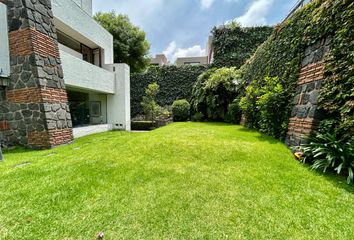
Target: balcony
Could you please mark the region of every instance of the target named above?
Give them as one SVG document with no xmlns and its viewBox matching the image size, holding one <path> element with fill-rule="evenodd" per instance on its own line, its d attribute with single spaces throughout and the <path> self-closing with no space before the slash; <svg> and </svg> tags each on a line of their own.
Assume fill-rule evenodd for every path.
<svg viewBox="0 0 354 240">
<path fill-rule="evenodd" d="M 103 49 L 104 53 L 104 58 L 102 59 L 105 64 L 113 64 L 113 36 L 102 27 L 85 11 L 80 7 L 72 0 L 52 0 L 52 6 L 54 17 L 54 23 L 57 29 L 81 43 L 92 49 L 99 48 Z"/>
<path fill-rule="evenodd" d="M 79 89 L 97 92 L 109 94 L 115 94 L 115 77 L 114 73 L 101 68 L 87 62 L 74 55 L 73 52 L 69 52 L 64 48 L 60 45 L 60 55 L 62 63 L 64 78 L 66 86 L 74 88 Z"/>
</svg>

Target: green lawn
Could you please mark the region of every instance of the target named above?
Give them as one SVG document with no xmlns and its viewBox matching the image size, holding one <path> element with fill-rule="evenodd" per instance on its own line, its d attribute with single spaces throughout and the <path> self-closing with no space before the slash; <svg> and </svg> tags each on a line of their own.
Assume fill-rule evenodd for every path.
<svg viewBox="0 0 354 240">
<path fill-rule="evenodd" d="M 71 145 L 45 151 L 16 150 L 5 154 L 6 161 L 0 164 L 0 239 L 95 239 L 97 233 L 103 231 L 106 239 L 354 239 L 354 187 L 345 185 L 345 179 L 314 172 L 295 161 L 285 145 L 270 138 L 237 126 L 222 124 L 178 123 L 147 133 L 135 133 L 113 132 L 82 138 Z"/>
</svg>

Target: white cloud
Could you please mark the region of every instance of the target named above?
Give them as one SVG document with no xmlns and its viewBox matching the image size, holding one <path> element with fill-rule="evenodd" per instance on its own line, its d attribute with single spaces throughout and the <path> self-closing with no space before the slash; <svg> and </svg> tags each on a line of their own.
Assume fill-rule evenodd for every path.
<svg viewBox="0 0 354 240">
<path fill-rule="evenodd" d="M 196 45 L 188 48 L 177 48 L 177 45 L 175 41 L 172 41 L 168 46 L 163 52 L 166 56 L 172 63 L 176 61 L 177 58 L 186 57 L 193 57 L 206 56 L 206 49 L 203 49 L 200 45 Z"/>
<path fill-rule="evenodd" d="M 245 14 L 235 19 L 238 22 L 244 27 L 251 26 L 267 25 L 267 20 L 266 18 L 273 2 L 273 0 L 256 0 L 250 6 Z"/>
<path fill-rule="evenodd" d="M 213 5 L 216 0 L 200 0 L 201 8 L 204 10 L 208 9 Z M 228 3 L 232 3 L 240 1 L 238 0 L 223 0 L 227 2 Z"/>
<path fill-rule="evenodd" d="M 177 45 L 175 41 L 174 41 L 172 42 L 168 45 L 168 47 L 163 51 L 163 55 L 164 53 L 168 59 L 172 59 L 171 58 L 175 52 L 177 48 Z"/>
<path fill-rule="evenodd" d="M 200 0 L 202 9 L 209 9 L 212 5 L 214 2 L 214 0 Z"/>
</svg>

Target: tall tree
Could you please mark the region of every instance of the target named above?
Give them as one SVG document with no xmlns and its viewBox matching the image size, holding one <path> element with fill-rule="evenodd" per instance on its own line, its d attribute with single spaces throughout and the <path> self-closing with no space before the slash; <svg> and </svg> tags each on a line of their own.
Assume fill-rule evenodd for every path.
<svg viewBox="0 0 354 240">
<path fill-rule="evenodd" d="M 95 14 L 94 19 L 104 27 L 108 31 L 113 35 L 114 41 L 113 45 L 114 47 L 114 59 L 115 63 L 127 63 L 131 67 L 131 72 L 142 72 L 149 64 L 150 60 L 148 56 L 150 48 L 150 43 L 146 39 L 146 33 L 138 27 L 133 25 L 129 19 L 127 15 L 117 14 L 113 11 L 105 13 L 99 12 Z"/>
</svg>

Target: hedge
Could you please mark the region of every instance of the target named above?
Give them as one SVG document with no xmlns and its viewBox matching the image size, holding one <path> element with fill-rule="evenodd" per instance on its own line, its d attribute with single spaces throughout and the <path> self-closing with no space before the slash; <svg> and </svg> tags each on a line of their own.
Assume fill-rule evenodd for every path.
<svg viewBox="0 0 354 240">
<path fill-rule="evenodd" d="M 144 95 L 145 88 L 152 82 L 157 82 L 160 87 L 160 91 L 157 97 L 157 101 L 160 106 L 171 106 L 174 101 L 178 99 L 185 99 L 190 100 L 192 95 L 192 89 L 199 75 L 203 73 L 208 67 L 203 65 L 186 65 L 182 66 L 168 65 L 170 66 L 156 67 L 150 67 L 146 72 L 139 74 L 131 74 L 131 113 L 132 117 L 144 113 L 141 104 L 142 98 Z"/>
<path fill-rule="evenodd" d="M 131 124 L 131 129 L 137 131 L 149 131 L 154 129 L 155 127 L 156 129 L 156 123 L 152 121 L 132 121 Z"/>
<path fill-rule="evenodd" d="M 353 75 L 354 63 L 353 53 L 354 49 L 353 43 L 354 29 L 354 4 L 352 0 L 314 0 L 303 8 L 297 11 L 293 16 L 276 27 L 273 33 L 268 40 L 259 47 L 256 52 L 247 63 L 242 66 L 243 78 L 248 82 L 256 81 L 260 89 L 265 83 L 264 79 L 268 77 L 278 77 L 288 95 L 285 109 L 278 109 L 286 116 L 290 116 L 290 112 L 300 70 L 305 48 L 318 40 L 332 35 L 331 50 L 330 56 L 326 60 L 326 75 L 331 77 L 325 83 L 320 99 L 320 107 L 325 110 L 328 118 L 335 119 L 338 123 L 336 128 L 349 130 L 354 124 L 354 98 L 353 94 L 354 84 L 354 79 Z M 286 128 L 287 122 L 285 122 L 280 127 Z M 254 124 L 252 127 L 258 128 Z"/>
<path fill-rule="evenodd" d="M 212 30 L 213 40 L 212 44 L 214 51 L 214 58 L 213 67 L 235 67 L 240 68 L 244 64 L 247 59 L 249 59 L 256 50 L 258 46 L 264 42 L 272 34 L 273 28 L 268 26 L 256 27 L 249 27 L 243 28 L 235 23 L 216 27 Z"/>
</svg>

